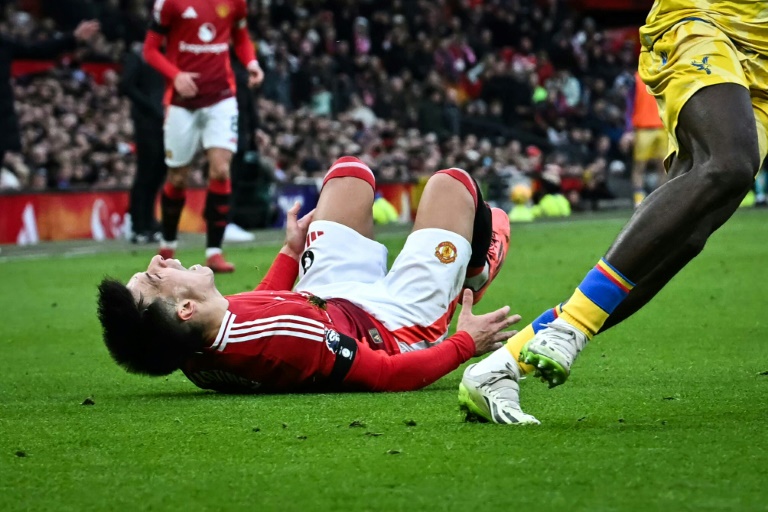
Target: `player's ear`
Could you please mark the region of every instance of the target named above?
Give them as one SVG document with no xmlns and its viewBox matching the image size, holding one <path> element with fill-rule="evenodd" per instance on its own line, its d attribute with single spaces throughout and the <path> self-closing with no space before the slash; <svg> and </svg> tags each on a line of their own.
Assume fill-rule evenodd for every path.
<svg viewBox="0 0 768 512">
<path fill-rule="evenodd" d="M 197 308 L 197 303 L 190 299 L 182 299 L 178 304 L 176 310 L 178 318 L 182 321 L 188 321 L 193 317 L 196 312 Z"/>
</svg>

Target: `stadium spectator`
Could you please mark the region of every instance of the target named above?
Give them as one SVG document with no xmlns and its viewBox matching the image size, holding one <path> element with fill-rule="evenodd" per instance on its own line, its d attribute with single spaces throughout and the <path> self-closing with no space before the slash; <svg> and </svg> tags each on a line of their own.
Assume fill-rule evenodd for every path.
<svg viewBox="0 0 768 512">
<path fill-rule="evenodd" d="M 186 195 L 187 180 L 194 157 L 201 144 L 208 161 L 208 188 L 204 213 L 207 227 L 206 242 L 206 264 L 216 272 L 234 272 L 235 266 L 224 259 L 221 247 L 228 219 L 231 190 L 230 167 L 233 153 L 237 150 L 238 126 L 238 111 L 233 73 L 229 62 L 230 40 L 238 58 L 248 70 L 250 87 L 262 83 L 264 74 L 256 58 L 247 28 L 245 0 L 234 0 L 214 6 L 203 0 L 185 4 L 172 0 L 156 0 L 152 22 L 145 40 L 143 54 L 148 64 L 158 70 L 167 80 L 166 102 L 168 106 L 164 126 L 164 143 L 168 176 L 161 198 L 161 221 L 162 235 L 159 254 L 170 260 L 176 251 L 178 227 Z M 159 49 L 166 44 L 165 55 Z"/>
<path fill-rule="evenodd" d="M 99 23 L 95 21 L 84 21 L 78 25 L 72 34 L 64 35 L 58 35 L 44 41 L 33 42 L 15 37 L 0 30 L 0 163 L 4 162 L 4 156 L 7 151 L 21 151 L 21 146 L 19 124 L 14 104 L 13 89 L 10 82 L 11 74 L 11 64 L 13 59 L 27 58 L 36 59 L 56 57 L 65 51 L 74 49 L 79 41 L 87 41 L 96 36 L 100 29 Z"/>
<path fill-rule="evenodd" d="M 631 47 L 610 46 L 603 32 L 590 19 L 580 22 L 560 0 L 545 5 L 511 2 L 507 9 L 486 1 L 464 5 L 451 2 L 438 9 L 428 2 L 349 3 L 345 1 L 318 3 L 281 2 L 267 6 L 251 1 L 249 17 L 257 32 L 262 65 L 268 70 L 262 98 L 281 104 L 283 121 L 263 127 L 276 142 L 295 141 L 296 148 L 283 144 L 275 173 L 285 179 L 310 175 L 334 159 L 328 154 L 358 148 L 360 154 L 375 154 L 372 165 L 379 161 L 405 161 L 397 166 L 413 177 L 422 172 L 423 162 L 428 158 L 468 165 L 472 172 L 486 167 L 457 153 L 450 136 L 459 132 L 463 146 L 471 134 L 501 146 L 513 140 L 542 149 L 542 160 L 583 174 L 595 160 L 567 162 L 574 147 L 594 153 L 602 136 L 608 136 L 612 158 L 626 160 L 629 153 L 621 153 L 626 93 L 632 86 L 632 71 L 636 59 Z M 147 10 L 136 9 L 137 2 L 132 2 L 119 33 L 136 35 Z M 436 127 L 438 118 L 444 123 L 435 133 L 439 135 L 437 147 L 430 146 L 429 154 L 414 141 L 423 141 Z M 353 113 L 366 125 L 347 135 L 347 121 Z M 315 116 L 342 122 L 325 126 L 325 134 L 317 134 Z M 496 168 L 511 165 L 500 153 L 490 156 Z M 340 142 L 324 148 L 322 138 Z M 117 183 L 123 180 L 105 179 L 94 184 Z M 198 169 L 192 173 L 198 183 L 203 179 Z M 131 156 L 122 159 L 131 173 Z M 411 131 L 424 122 L 429 130 Z M 396 142 L 408 133 L 405 146 Z M 590 135 L 572 128 L 587 127 Z M 80 116 L 77 121 L 88 124 L 91 120 Z M 396 121 L 394 130 L 388 127 L 391 120 Z"/>
<path fill-rule="evenodd" d="M 297 221 L 298 203 L 289 211 L 285 243 L 256 291 L 223 297 L 215 287 L 210 269 L 196 265 L 186 269 L 177 261 L 154 256 L 146 272 L 136 273 L 126 285 L 107 277 L 99 286 L 99 314 L 105 341 L 115 361 L 131 372 L 163 376 L 180 368 L 196 386 L 227 392 L 271 392 L 344 390 L 407 391 L 425 387 L 474 356 L 487 352 L 506 336 L 503 331 L 521 318 L 509 315 L 509 306 L 477 317 L 471 312 L 502 266 L 509 244 L 509 222 L 504 211 L 491 212 L 471 176 L 457 168 L 437 172 L 426 185 L 412 233 L 388 273 L 386 248 L 372 239 L 375 180 L 371 171 L 359 158 L 341 157 L 327 172 L 316 211 Z M 459 299 L 463 305 L 455 335 L 444 339 Z"/>
</svg>

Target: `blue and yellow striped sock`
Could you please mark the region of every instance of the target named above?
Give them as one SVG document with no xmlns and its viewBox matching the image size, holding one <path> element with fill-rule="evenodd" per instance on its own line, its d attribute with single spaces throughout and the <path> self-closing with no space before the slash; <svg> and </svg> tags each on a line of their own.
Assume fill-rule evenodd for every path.
<svg viewBox="0 0 768 512">
<path fill-rule="evenodd" d="M 507 341 L 505 347 L 517 362 L 522 375 L 534 371 L 532 366 L 519 362 L 520 352 L 525 345 L 547 324 L 560 317 L 582 331 L 590 339 L 597 333 L 609 316 L 628 294 L 635 285 L 602 258 L 598 263 L 587 275 L 568 301 L 546 311 Z"/>
<path fill-rule="evenodd" d="M 590 339 L 599 331 L 609 316 L 626 297 L 635 285 L 614 268 L 603 258 L 598 263 L 587 275 L 568 301 L 563 303 L 561 317 L 584 333 Z"/>
<path fill-rule="evenodd" d="M 505 347 L 511 354 L 514 360 L 518 362 L 518 366 L 522 375 L 528 374 L 536 369 L 532 366 L 524 363 L 520 361 L 520 353 L 522 349 L 535 335 L 539 330 L 562 314 L 562 303 L 554 308 L 547 310 L 528 325 L 507 341 Z"/>
</svg>

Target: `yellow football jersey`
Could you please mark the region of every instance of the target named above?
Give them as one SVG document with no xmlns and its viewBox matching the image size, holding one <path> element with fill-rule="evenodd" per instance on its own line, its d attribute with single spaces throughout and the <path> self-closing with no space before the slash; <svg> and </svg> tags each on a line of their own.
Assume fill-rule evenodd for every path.
<svg viewBox="0 0 768 512">
<path fill-rule="evenodd" d="M 641 44 L 649 50 L 655 41 L 665 32 L 678 23 L 687 19 L 700 19 L 711 23 L 727 35 L 735 44 L 743 49 L 768 56 L 768 0 L 656 0 L 646 20 L 646 25 L 640 29 Z"/>
</svg>

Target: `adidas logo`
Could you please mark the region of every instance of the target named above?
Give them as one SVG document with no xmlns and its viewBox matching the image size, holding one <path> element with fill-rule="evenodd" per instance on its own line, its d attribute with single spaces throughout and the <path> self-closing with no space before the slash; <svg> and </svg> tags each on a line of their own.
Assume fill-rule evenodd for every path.
<svg viewBox="0 0 768 512">
<path fill-rule="evenodd" d="M 197 18 L 197 14 L 194 8 L 190 6 L 182 13 L 181 17 L 184 19 L 195 19 Z"/>
</svg>

